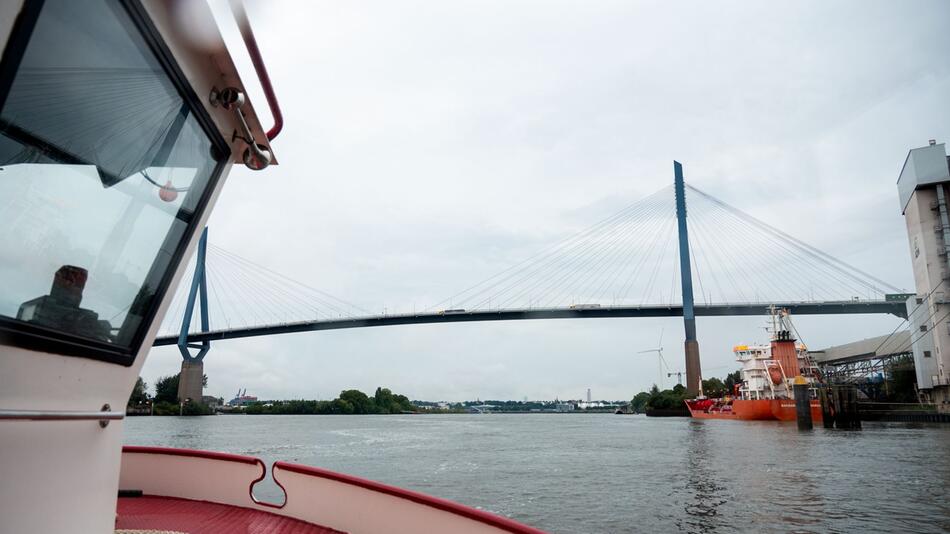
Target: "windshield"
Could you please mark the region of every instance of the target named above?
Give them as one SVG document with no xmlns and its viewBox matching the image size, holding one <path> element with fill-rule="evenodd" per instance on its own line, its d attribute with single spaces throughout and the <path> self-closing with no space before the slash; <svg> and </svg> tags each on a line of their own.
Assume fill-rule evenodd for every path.
<svg viewBox="0 0 950 534">
<path fill-rule="evenodd" d="M 200 125 L 185 99 L 122 7 L 109 2 L 75 2 L 45 1 L 16 66 L 6 57 L 4 71 L 15 67 L 15 76 L 0 89 L 0 216 L 5 223 L 0 228 L 0 316 L 129 349 L 153 308 L 155 295 L 219 162 L 212 156 L 212 141 Z"/>
</svg>

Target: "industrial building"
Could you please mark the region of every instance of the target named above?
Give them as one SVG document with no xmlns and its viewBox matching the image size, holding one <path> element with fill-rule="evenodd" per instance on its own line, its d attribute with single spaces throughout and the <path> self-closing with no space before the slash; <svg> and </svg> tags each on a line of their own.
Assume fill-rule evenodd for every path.
<svg viewBox="0 0 950 534">
<path fill-rule="evenodd" d="M 944 144 L 931 140 L 928 146 L 910 150 L 901 171 L 898 186 L 901 210 L 906 222 L 916 289 L 916 294 L 906 300 L 918 389 L 924 398 L 936 404 L 939 411 L 950 412 L 950 377 L 947 373 L 950 365 L 950 303 L 946 300 L 950 285 L 950 217 L 948 213 L 948 202 L 950 178 L 950 160 L 947 156 Z"/>
</svg>

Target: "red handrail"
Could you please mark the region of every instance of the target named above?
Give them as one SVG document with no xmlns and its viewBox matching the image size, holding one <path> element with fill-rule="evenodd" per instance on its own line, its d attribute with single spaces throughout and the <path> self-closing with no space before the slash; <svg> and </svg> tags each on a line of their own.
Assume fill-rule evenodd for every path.
<svg viewBox="0 0 950 534">
<path fill-rule="evenodd" d="M 404 499 L 489 525 L 512 534 L 547 534 L 545 531 L 525 525 L 503 516 L 477 509 L 448 500 L 358 477 L 315 467 L 276 461 L 272 467 L 272 476 L 276 482 L 276 471 L 283 470 L 303 475 L 327 479 Z"/>
<path fill-rule="evenodd" d="M 277 473 L 282 470 L 303 475 L 327 479 L 404 499 L 489 525 L 512 534 L 547 534 L 542 530 L 528 526 L 503 516 L 476 509 L 448 500 L 354 476 L 314 467 L 280 461 L 274 462 L 271 471 L 273 481 L 284 491 L 285 499 L 280 505 L 259 501 L 253 496 L 253 486 L 265 477 L 266 469 L 262 461 L 258 458 L 234 454 L 209 451 L 146 446 L 136 446 L 124 445 L 122 451 L 129 454 L 152 454 L 204 458 L 206 459 L 260 465 L 262 472 L 259 478 L 251 482 L 249 489 L 250 498 L 258 504 L 280 509 L 284 507 L 289 497 L 285 488 L 277 478 Z"/>
<path fill-rule="evenodd" d="M 252 30 L 242 0 L 233 0 L 230 2 L 232 11 L 248 51 L 251 60 L 259 79 L 274 121 L 273 126 L 266 132 L 266 136 L 269 141 L 274 139 L 281 131 L 283 127 L 283 117 L 272 84 Z"/>
</svg>

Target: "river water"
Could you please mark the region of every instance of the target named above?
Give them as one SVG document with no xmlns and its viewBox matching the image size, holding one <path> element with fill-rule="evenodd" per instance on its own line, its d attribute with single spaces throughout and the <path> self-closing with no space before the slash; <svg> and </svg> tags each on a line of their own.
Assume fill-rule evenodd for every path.
<svg viewBox="0 0 950 534">
<path fill-rule="evenodd" d="M 504 515 L 551 532 L 576 533 L 667 532 L 950 532 L 950 426 L 865 422 L 863 431 L 816 430 L 801 434 L 793 424 L 716 421 L 603 414 L 484 415 L 301 416 L 132 417 L 125 421 L 125 443 L 216 450 L 257 456 L 269 463 L 279 459 L 331 469 L 439 496 Z M 274 484 L 257 492 L 262 497 L 276 501 L 280 490 Z"/>
</svg>

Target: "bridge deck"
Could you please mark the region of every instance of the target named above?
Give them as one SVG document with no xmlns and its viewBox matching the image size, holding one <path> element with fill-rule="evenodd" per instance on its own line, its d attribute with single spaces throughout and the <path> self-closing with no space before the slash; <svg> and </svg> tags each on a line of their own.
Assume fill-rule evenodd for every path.
<svg viewBox="0 0 950 534">
<path fill-rule="evenodd" d="M 300 332 L 401 325 L 461 322 L 583 318 L 678 317 L 683 316 L 682 306 L 606 306 L 604 307 L 579 309 L 563 308 L 476 310 L 448 314 L 428 313 L 377 316 L 354 318 L 316 320 L 218 330 L 202 333 L 190 333 L 187 341 L 191 343 Z M 793 315 L 859 314 L 892 314 L 899 317 L 906 317 L 906 308 L 903 302 L 870 301 L 841 301 L 774 303 L 775 307 L 788 309 Z M 769 313 L 770 304 L 754 303 L 737 303 L 733 304 L 695 305 L 695 316 L 736 316 L 765 315 Z M 178 342 L 178 336 L 162 336 L 155 339 L 154 346 L 173 345 Z"/>
</svg>

